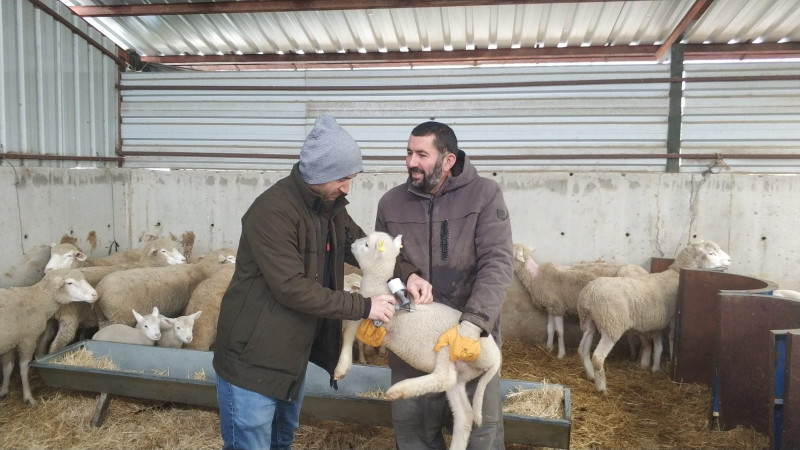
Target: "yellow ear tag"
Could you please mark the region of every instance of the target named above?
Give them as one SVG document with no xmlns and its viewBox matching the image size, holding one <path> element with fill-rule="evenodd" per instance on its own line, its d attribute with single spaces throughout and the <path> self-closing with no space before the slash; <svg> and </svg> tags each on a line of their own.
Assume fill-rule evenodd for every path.
<svg viewBox="0 0 800 450">
<path fill-rule="evenodd" d="M 384 252 L 384 240 L 380 241 L 378 249 L 380 252 Z"/>
<path fill-rule="evenodd" d="M 403 247 L 401 243 L 400 247 L 402 250 Z"/>
</svg>

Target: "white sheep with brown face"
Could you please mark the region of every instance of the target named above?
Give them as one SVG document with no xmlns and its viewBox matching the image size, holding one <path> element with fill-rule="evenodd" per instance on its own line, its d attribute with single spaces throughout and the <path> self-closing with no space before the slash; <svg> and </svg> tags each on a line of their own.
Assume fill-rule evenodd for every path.
<svg viewBox="0 0 800 450">
<path fill-rule="evenodd" d="M 434 302 L 429 304 L 416 305 L 413 313 L 398 311 L 390 322 L 385 323 L 386 335 L 383 341 L 386 347 L 413 367 L 429 374 L 424 376 L 403 380 L 390 387 L 386 393 L 386 398 L 390 400 L 415 397 L 434 392 L 446 392 L 453 414 L 454 422 L 451 449 L 466 448 L 473 422 L 479 426 L 482 422 L 483 395 L 487 384 L 499 371 L 501 363 L 501 351 L 491 335 L 480 338 L 481 352 L 477 360 L 472 362 L 450 361 L 448 346 L 436 352 L 434 348 L 440 336 L 449 329 L 459 324 L 461 312 L 441 303 Z M 360 293 L 366 297 L 382 294 L 391 294 L 386 282 L 392 277 L 397 256 L 400 252 L 402 236 L 393 237 L 383 232 L 373 232 L 351 244 L 351 249 L 362 271 Z M 352 340 L 356 333 L 344 333 L 343 351 L 344 359 L 340 359 L 334 374 L 335 379 L 342 379 L 350 369 L 352 360 Z M 479 378 L 471 406 L 466 391 L 466 382 Z M 359 322 L 350 322 L 353 326 L 358 327 Z"/>
<path fill-rule="evenodd" d="M 578 347 L 588 379 L 594 380 L 596 389 L 601 392 L 606 392 L 606 380 L 603 362 L 614 345 L 628 329 L 652 336 L 655 345 L 653 371 L 659 370 L 662 329 L 674 327 L 680 269 L 715 269 L 728 267 L 732 259 L 716 243 L 709 241 L 699 241 L 688 246 L 682 250 L 668 270 L 643 276 L 614 278 L 602 277 L 590 282 L 580 293 L 578 300 L 578 311 L 584 335 Z M 601 338 L 590 360 L 590 351 L 595 331 L 600 331 Z"/>
<path fill-rule="evenodd" d="M 8 394 L 10 377 L 14 364 L 14 353 L 18 353 L 23 390 L 23 399 L 31 405 L 35 404 L 30 389 L 28 377 L 28 365 L 34 354 L 38 339 L 46 327 L 47 321 L 54 315 L 61 305 L 73 302 L 83 302 L 94 303 L 98 298 L 98 294 L 86 280 L 80 271 L 72 269 L 62 269 L 49 272 L 41 281 L 32 286 L 7 289 L 0 289 L 0 353 L 3 365 L 3 382 L 0 388 L 0 397 Z"/>
</svg>

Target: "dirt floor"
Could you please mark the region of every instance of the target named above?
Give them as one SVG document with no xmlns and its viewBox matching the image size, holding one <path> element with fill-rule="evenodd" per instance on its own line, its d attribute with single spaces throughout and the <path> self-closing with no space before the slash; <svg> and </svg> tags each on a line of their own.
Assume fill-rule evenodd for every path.
<svg viewBox="0 0 800 450">
<path fill-rule="evenodd" d="M 769 446 L 768 438 L 749 429 L 739 428 L 728 431 L 709 431 L 707 420 L 710 394 L 708 389 L 699 385 L 674 383 L 666 376 L 667 370 L 654 374 L 623 357 L 612 358 L 607 363 L 608 395 L 595 393 L 592 383 L 583 378 L 583 369 L 573 348 L 562 361 L 542 347 L 530 347 L 514 341 L 504 343 L 502 378 L 562 384 L 570 388 L 572 400 L 571 448 L 765 448 Z M 170 403 L 147 401 L 118 397 L 112 399 L 104 427 L 94 428 L 89 425 L 96 403 L 96 394 L 54 389 L 44 386 L 33 370 L 32 389 L 39 404 L 32 408 L 21 402 L 21 383 L 16 372 L 12 378 L 11 394 L 0 403 L 0 448 L 220 448 L 222 444 L 218 429 L 218 411 Z M 369 449 L 394 447 L 392 429 L 339 423 L 303 420 L 294 447 L 308 449 Z M 369 359 L 372 364 L 385 364 L 385 358 Z M 508 445 L 512 449 L 534 448 L 520 445 Z"/>
</svg>

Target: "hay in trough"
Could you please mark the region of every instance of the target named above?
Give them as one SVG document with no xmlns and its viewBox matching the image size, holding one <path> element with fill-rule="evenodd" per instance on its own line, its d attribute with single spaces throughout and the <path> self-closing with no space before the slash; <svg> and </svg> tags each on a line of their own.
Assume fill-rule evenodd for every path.
<svg viewBox="0 0 800 450">
<path fill-rule="evenodd" d="M 195 380 L 205 380 L 208 378 L 204 369 L 201 369 L 201 370 L 194 373 L 190 378 L 194 379 Z"/>
<path fill-rule="evenodd" d="M 507 394 L 506 399 L 503 404 L 503 412 L 513 414 L 552 419 L 564 419 L 564 391 L 563 387 L 553 385 L 543 381 L 540 389 L 525 389 L 518 387 Z"/>
<path fill-rule="evenodd" d="M 572 415 L 571 448 L 602 448 L 734 448 L 763 449 L 769 446 L 769 438 L 748 428 L 738 428 L 728 431 L 709 431 L 706 423 L 711 397 L 708 388 L 694 384 L 675 383 L 669 380 L 667 367 L 660 373 L 654 374 L 631 361 L 619 359 L 607 359 L 608 395 L 596 393 L 593 383 L 584 378 L 583 369 L 574 349 L 568 349 L 568 356 L 561 360 L 542 347 L 534 347 L 506 340 L 503 347 L 504 360 L 501 374 L 504 378 L 538 382 L 542 380 L 569 387 L 571 395 Z M 96 404 L 97 394 L 55 389 L 43 385 L 36 372 L 32 369 L 31 388 L 39 405 L 31 407 L 22 402 L 18 371 L 12 375 L 10 395 L 0 401 L 0 448 L 26 449 L 31 448 L 220 448 L 219 416 L 216 410 L 171 403 L 141 400 L 114 396 L 110 403 L 107 417 L 102 429 L 89 426 Z M 299 449 L 381 449 L 394 447 L 394 436 L 391 428 L 308 420 L 303 418 L 293 447 Z M 525 449 L 533 447 L 509 444 L 508 449 Z"/>
<path fill-rule="evenodd" d="M 53 360 L 53 364 L 69 365 L 108 370 L 120 370 L 111 360 L 110 355 L 105 355 L 101 357 L 95 357 L 92 351 L 89 350 L 82 346 L 80 349 L 66 353 L 63 356 Z"/>
<path fill-rule="evenodd" d="M 360 392 L 356 393 L 356 396 L 361 398 L 384 399 L 385 397 L 385 392 L 379 388 L 374 388 L 376 389 L 371 389 L 365 392 Z"/>
</svg>

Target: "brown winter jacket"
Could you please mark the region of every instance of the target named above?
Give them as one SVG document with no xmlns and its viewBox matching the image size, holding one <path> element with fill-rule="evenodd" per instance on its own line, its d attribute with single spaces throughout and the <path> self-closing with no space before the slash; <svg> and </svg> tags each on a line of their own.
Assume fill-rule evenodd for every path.
<svg viewBox="0 0 800 450">
<path fill-rule="evenodd" d="M 486 334 L 491 333 L 499 343 L 499 321 L 501 308 L 513 276 L 511 227 L 508 213 L 501 190 L 495 181 L 479 176 L 463 151 L 459 150 L 452 174 L 435 196 L 412 189 L 409 181 L 388 191 L 379 202 L 376 224 L 376 230 L 387 232 L 394 236 L 402 234 L 403 248 L 399 257 L 395 274 L 405 280 L 420 267 L 422 276 L 433 285 L 434 300 L 445 304 L 463 312 L 461 320 L 466 320 L 480 327 Z"/>
<path fill-rule="evenodd" d="M 345 211 L 346 199 L 340 196 L 335 202 L 325 202 L 304 184 L 296 163 L 290 175 L 269 188 L 256 199 L 242 218 L 242 229 L 234 275 L 221 303 L 213 362 L 217 374 L 232 384 L 278 399 L 295 400 L 309 360 L 332 373 L 336 365 L 341 344 L 341 319 L 357 320 L 368 315 L 369 303 L 361 295 L 342 291 L 344 262 L 357 265 L 350 249 L 351 242 L 365 235 Z M 331 289 L 322 287 L 328 229 L 331 225 L 331 250 L 335 256 Z M 326 209 L 332 211 L 329 223 L 325 218 Z"/>
</svg>

